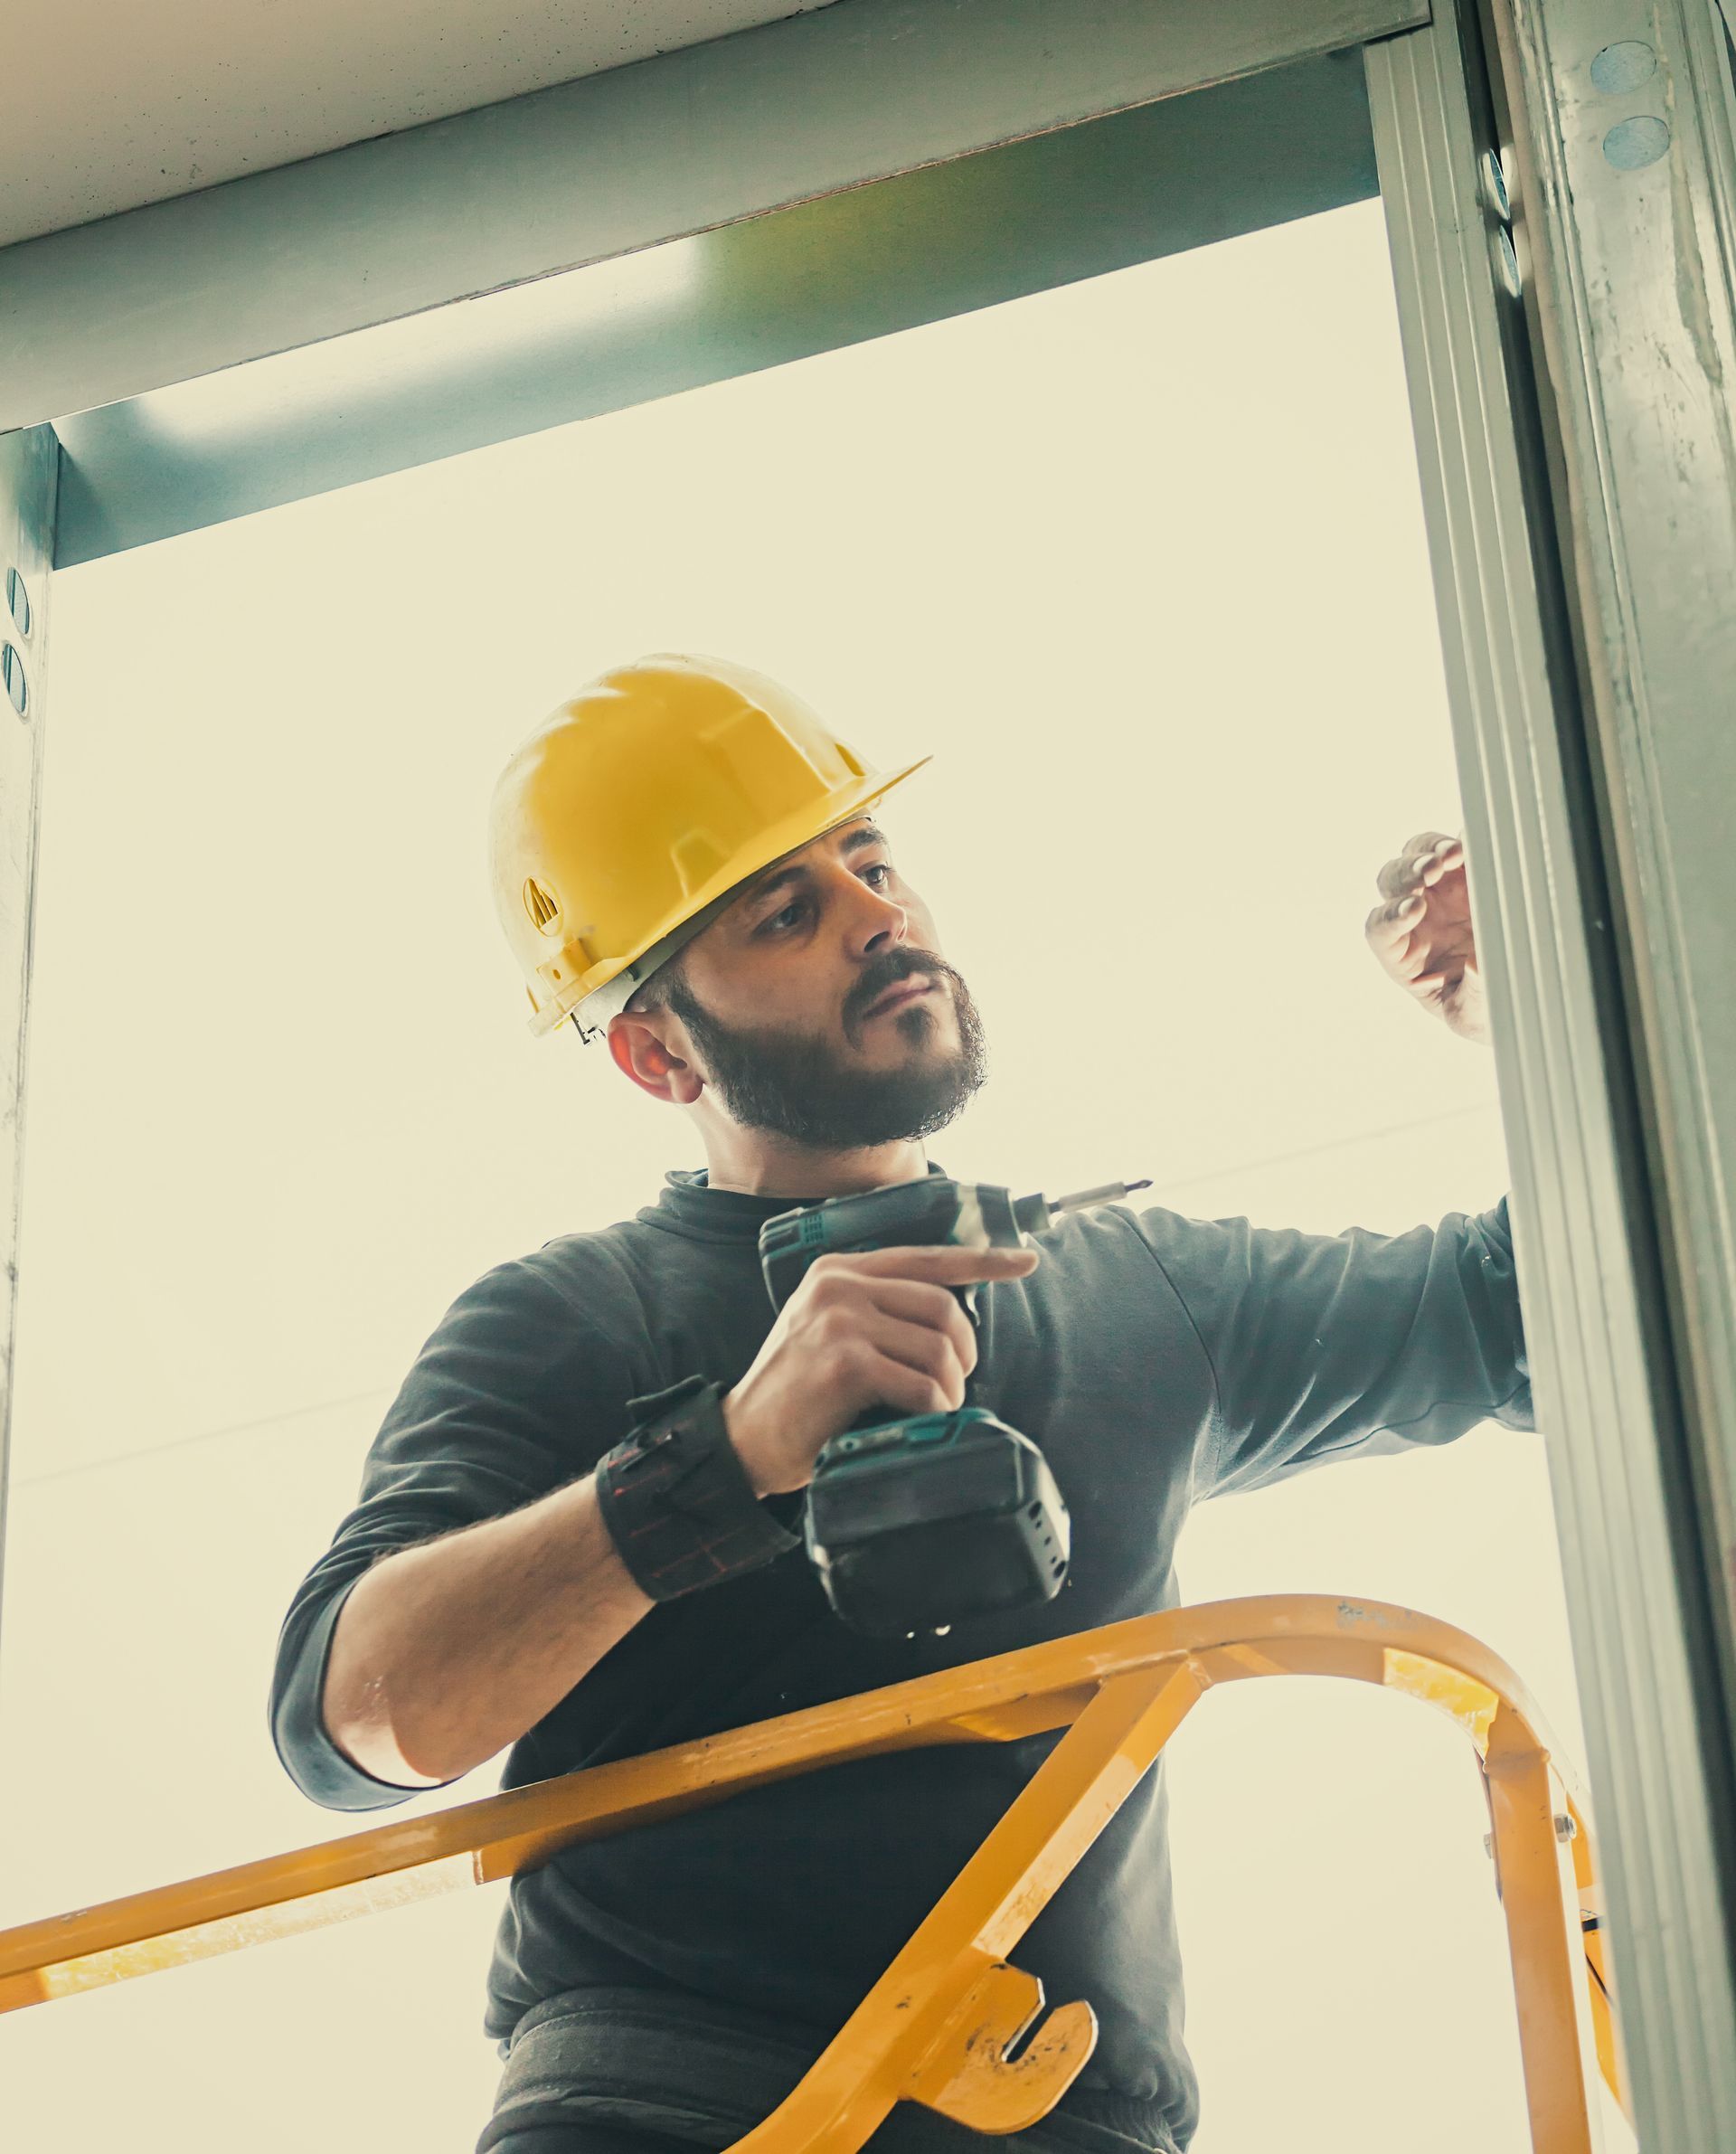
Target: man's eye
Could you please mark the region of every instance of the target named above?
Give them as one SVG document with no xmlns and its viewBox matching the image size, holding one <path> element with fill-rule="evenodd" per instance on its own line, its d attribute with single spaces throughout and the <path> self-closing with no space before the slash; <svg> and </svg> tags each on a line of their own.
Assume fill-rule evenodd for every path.
<svg viewBox="0 0 1736 2154">
<path fill-rule="evenodd" d="M 768 918 L 757 931 L 762 933 L 781 932 L 780 923 L 789 915 L 794 914 L 799 919 L 808 910 L 810 899 L 804 897 L 793 901 L 787 906 Z M 880 874 L 890 878 L 895 872 L 891 862 L 873 863 L 862 872 L 864 875 Z"/>
</svg>

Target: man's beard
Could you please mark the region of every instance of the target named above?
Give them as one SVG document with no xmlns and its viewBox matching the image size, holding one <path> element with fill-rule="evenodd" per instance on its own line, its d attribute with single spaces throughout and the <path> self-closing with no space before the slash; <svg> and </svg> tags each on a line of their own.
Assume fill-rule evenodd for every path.
<svg viewBox="0 0 1736 2154">
<path fill-rule="evenodd" d="M 929 1136 L 949 1124 L 986 1079 L 986 1042 L 978 1012 L 961 977 L 934 956 L 910 952 L 917 959 L 898 976 L 926 970 L 937 980 L 930 1000 L 950 991 L 959 1040 L 957 1052 L 942 1057 L 918 1044 L 900 1066 L 878 1069 L 844 1063 L 830 1041 L 773 1030 L 739 1030 L 723 1025 L 694 1000 L 684 979 L 669 982 L 667 1006 L 681 1018 L 704 1061 L 706 1076 L 734 1121 L 818 1151 L 846 1151 Z M 928 1001 L 920 998 L 889 1018 L 871 1020 L 931 1029 L 939 1021 Z"/>
</svg>

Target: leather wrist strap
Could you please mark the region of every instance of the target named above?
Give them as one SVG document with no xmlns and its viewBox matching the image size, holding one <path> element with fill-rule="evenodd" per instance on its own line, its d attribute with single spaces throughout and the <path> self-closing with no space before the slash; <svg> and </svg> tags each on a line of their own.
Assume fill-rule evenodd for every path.
<svg viewBox="0 0 1736 2154">
<path fill-rule="evenodd" d="M 622 1562 L 642 1591 L 656 1601 L 671 1600 L 756 1569 L 800 1545 L 760 1502 L 730 1440 L 717 1384 L 693 1375 L 662 1392 L 627 1402 L 639 1422 L 598 1465 L 595 1486 L 603 1519 Z"/>
</svg>

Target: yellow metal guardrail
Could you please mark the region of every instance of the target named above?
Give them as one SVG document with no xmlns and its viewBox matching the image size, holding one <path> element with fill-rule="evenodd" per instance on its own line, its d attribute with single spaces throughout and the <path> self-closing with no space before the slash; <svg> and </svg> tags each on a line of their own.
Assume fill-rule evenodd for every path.
<svg viewBox="0 0 1736 2154">
<path fill-rule="evenodd" d="M 1024 2130 L 1048 2113 L 1088 2061 L 1098 2030 L 1089 2002 L 1061 2004 L 1014 2063 L 1005 2054 L 1043 2011 L 1042 1985 L 1006 1962 L 1020 1938 L 1205 1692 L 1223 1683 L 1278 1675 L 1339 1676 L 1407 1694 L 1445 1711 L 1468 1735 L 1484 1771 L 1515 1986 L 1525 2088 L 1535 2154 L 1592 2154 L 1596 2074 L 1625 2104 L 1603 1950 L 1599 1894 L 1587 1811 L 1520 1680 L 1495 1654 L 1451 1625 L 1382 1602 L 1277 1595 L 1205 1604 L 1110 1625 L 778 1718 L 0 1932 L 0 2011 L 17 2008 L 457 1887 L 496 1881 L 545 1861 L 561 1848 L 827 1764 L 894 1750 L 1070 1730 L 800 2084 L 731 2154 L 855 2154 L 900 2099 L 920 2102 L 980 2132 Z"/>
</svg>

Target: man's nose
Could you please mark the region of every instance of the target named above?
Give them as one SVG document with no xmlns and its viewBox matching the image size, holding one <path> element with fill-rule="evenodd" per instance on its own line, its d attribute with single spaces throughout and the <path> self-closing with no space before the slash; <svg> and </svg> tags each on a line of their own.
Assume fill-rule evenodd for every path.
<svg viewBox="0 0 1736 2154">
<path fill-rule="evenodd" d="M 864 949 L 874 949 L 889 940 L 895 943 L 908 940 L 908 914 L 906 907 L 895 898 L 880 894 L 857 878 L 855 886 L 859 894 L 852 919 L 852 932 Z"/>
</svg>

